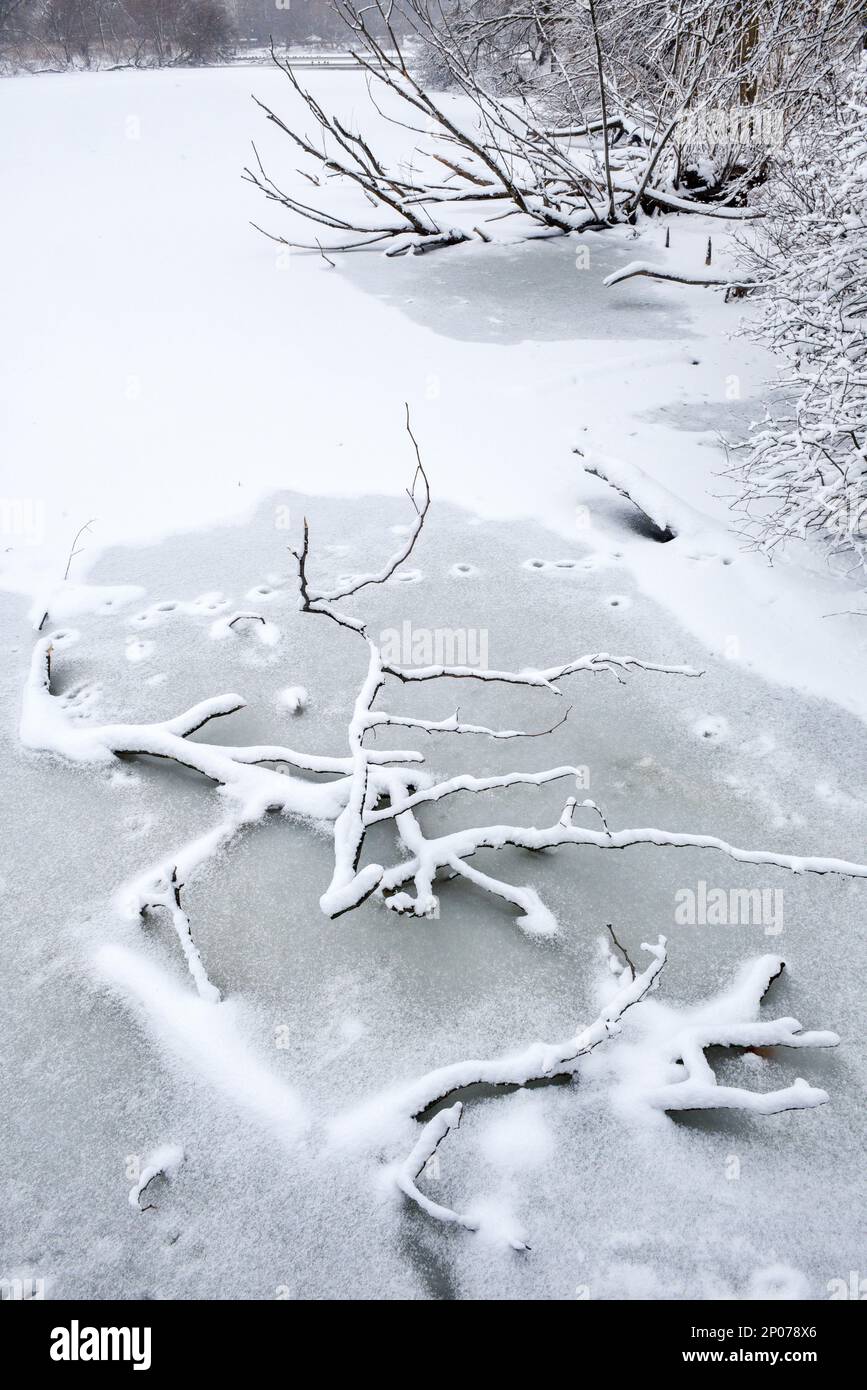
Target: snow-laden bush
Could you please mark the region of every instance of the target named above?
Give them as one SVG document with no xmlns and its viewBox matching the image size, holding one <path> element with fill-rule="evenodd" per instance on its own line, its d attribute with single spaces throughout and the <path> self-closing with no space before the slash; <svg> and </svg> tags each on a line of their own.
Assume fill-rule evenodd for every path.
<svg viewBox="0 0 867 1390">
<path fill-rule="evenodd" d="M 867 287 L 867 68 L 860 68 L 835 119 L 826 121 L 813 139 L 804 139 L 782 165 L 780 177 L 768 194 L 768 216 L 763 228 L 744 248 L 749 268 L 764 285 L 762 309 L 748 331 L 785 358 L 778 383 L 781 402 L 740 449 L 733 473 L 742 491 L 735 505 L 752 540 L 768 551 L 793 538 L 809 540 L 853 570 L 867 570 L 867 338 L 865 334 Z"/>
</svg>

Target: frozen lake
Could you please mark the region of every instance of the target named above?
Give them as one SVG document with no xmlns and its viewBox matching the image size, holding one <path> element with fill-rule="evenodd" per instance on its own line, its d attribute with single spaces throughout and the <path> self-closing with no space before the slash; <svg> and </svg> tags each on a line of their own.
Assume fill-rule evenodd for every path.
<svg viewBox="0 0 867 1390">
<path fill-rule="evenodd" d="M 859 1236 L 845 1212 L 864 1178 L 858 1161 L 860 1045 L 851 1033 L 837 1053 L 774 1057 L 757 1077 L 739 1061 L 721 1062 L 729 1083 L 774 1088 L 801 1074 L 832 1092 L 833 1104 L 817 1111 L 755 1119 L 710 1115 L 651 1123 L 619 1110 L 596 1071 L 572 1085 L 472 1101 L 429 1191 L 460 1206 L 480 1197 L 527 1230 L 531 1256 L 437 1227 L 386 1194 L 381 1175 L 391 1144 L 344 1155 L 328 1143 L 328 1121 L 365 1097 L 442 1063 L 563 1035 L 593 1015 L 601 936 L 609 920 L 629 952 L 662 930 L 671 940 L 663 1000 L 691 1004 L 723 984 L 743 958 L 779 950 L 791 963 L 768 1016 L 792 1012 L 809 1025 L 836 1027 L 859 1015 L 863 886 L 738 865 L 705 850 L 565 851 L 539 858 L 508 850 L 488 870 L 539 889 L 563 927 L 557 942 L 535 943 L 516 929 L 513 909 L 465 885 L 444 887 L 439 921 L 399 919 L 371 902 L 331 923 L 317 906 L 331 869 L 328 837 L 298 823 L 255 827 L 191 884 L 186 901 L 199 947 L 250 1056 L 304 1099 L 311 1128 L 291 1143 L 245 1103 L 243 1070 L 226 1092 L 176 1032 L 94 973 L 94 950 L 118 941 L 184 991 L 190 985 L 170 930 L 118 922 L 106 905 L 119 884 L 219 818 L 219 799 L 197 776 L 143 760 L 112 775 L 76 770 L 17 748 L 10 717 L 3 747 L 8 804 L 18 809 L 3 820 L 8 1102 L 14 1121 L 14 1165 L 6 1168 L 4 1248 L 14 1267 L 48 1279 L 57 1296 L 272 1297 L 285 1285 L 294 1297 L 572 1297 L 585 1284 L 593 1297 L 744 1295 L 778 1263 L 812 1292 L 857 1261 Z M 580 763 L 612 826 L 647 824 L 715 832 L 739 844 L 858 857 L 866 791 L 850 757 L 861 730 L 712 660 L 634 587 L 616 554 L 563 543 L 536 525 L 491 523 L 437 504 L 417 556 L 418 582 L 374 591 L 361 608 L 376 634 L 409 621 L 418 629 L 457 628 L 483 614 L 491 662 L 507 667 L 605 648 L 706 667 L 700 682 L 637 672 L 621 687 L 611 677 L 575 676 L 567 682 L 571 716 L 551 737 L 518 745 L 426 736 L 420 745 L 439 775 Z M 235 742 L 287 741 L 308 751 L 340 752 L 365 653 L 355 638 L 294 610 L 275 509 L 300 503 L 288 493 L 272 499 L 245 525 L 172 539 L 146 551 L 109 551 L 92 572 L 93 583 L 141 582 L 148 597 L 121 614 L 84 621 L 79 643 L 55 662 L 57 690 L 99 683 L 95 713 L 117 719 L 160 718 L 220 689 L 239 689 L 249 704 L 214 736 Z M 331 575 L 386 555 L 407 510 L 394 498 L 345 502 L 303 499 Z M 386 707 L 441 718 L 459 701 L 463 718 L 544 729 L 563 703 L 543 692 L 447 690 L 397 691 Z M 783 932 L 769 937 L 761 925 L 677 926 L 675 893 L 702 880 L 713 886 L 782 889 Z M 433 809 L 425 823 L 455 826 L 505 817 L 546 825 L 559 813 L 563 792 L 557 787 L 492 794 Z M 234 608 L 264 585 L 258 606 L 283 634 L 273 649 L 248 634 L 226 643 L 209 639 L 212 614 L 184 614 L 183 604 L 218 588 Z M 128 1159 L 167 1141 L 184 1145 L 188 1159 L 153 1211 L 137 1216 L 126 1203 Z M 4 603 L 4 704 L 13 717 L 29 646 L 16 603 Z M 307 686 L 309 708 L 293 717 L 277 700 L 286 684 Z"/>
<path fill-rule="evenodd" d="M 0 614 L 5 810 L 0 823 L 4 976 L 3 1276 L 45 1278 L 49 1296 L 104 1298 L 817 1298 L 863 1260 L 861 1159 L 865 883 L 746 865 L 705 849 L 483 851 L 475 866 L 537 890 L 560 922 L 557 939 L 530 940 L 509 905 L 463 882 L 442 884 L 439 919 L 399 918 L 374 899 L 332 922 L 319 909 L 333 861 L 329 828 L 274 816 L 247 831 L 191 882 L 185 897 L 197 946 L 225 1001 L 206 1015 L 166 921 L 126 922 L 114 905 L 120 887 L 222 817 L 221 795 L 202 777 L 156 759 L 129 759 L 106 771 L 21 748 L 17 712 L 35 638 L 27 605 L 51 589 L 76 526 L 97 516 L 83 559 L 88 584 L 142 586 L 117 612 L 66 615 L 46 625 L 80 634 L 53 657 L 54 689 L 77 699 L 85 722 L 163 720 L 206 696 L 238 690 L 248 706 L 196 737 L 233 744 L 270 742 L 341 756 L 367 654 L 357 637 L 298 610 L 285 547 L 310 517 L 317 580 L 375 568 L 400 544 L 412 468 L 401 416 L 410 401 L 435 501 L 409 568 L 415 580 L 367 589 L 353 608 L 375 638 L 391 630 L 474 632 L 498 669 L 544 666 L 598 650 L 702 668 L 700 680 L 646 673 L 569 676 L 562 696 L 507 686 L 391 685 L 382 706 L 409 715 L 538 730 L 571 713 L 547 738 L 500 742 L 411 733 L 438 778 L 579 765 L 609 824 L 711 833 L 748 848 L 862 860 L 867 777 L 856 701 L 821 699 L 821 681 L 847 683 L 825 659 L 831 584 L 804 613 L 803 658 L 772 684 L 763 673 L 801 591 L 769 588 L 750 558 L 695 542 L 658 545 L 627 503 L 581 475 L 577 443 L 645 463 L 719 524 L 717 427 L 742 428 L 746 400 L 726 397 L 726 377 L 741 370 L 745 398 L 760 390 L 760 363 L 697 318 L 697 300 L 638 282 L 606 296 L 600 278 L 636 253 L 630 242 L 589 238 L 589 268 L 575 269 L 575 241 L 386 262 L 370 254 L 331 270 L 318 257 L 294 256 L 287 270 L 245 222 L 261 210 L 237 177 L 255 124 L 248 88 L 279 98 L 279 74 L 234 70 L 17 79 L 0 85 L 13 137 L 2 173 L 31 211 L 3 228 L 6 256 L 51 273 L 11 284 L 2 374 L 9 495 L 44 502 L 45 535 L 8 545 Z M 440 1065 L 565 1037 L 599 1013 L 608 922 L 633 958 L 662 932 L 671 946 L 659 994 L 567 1084 L 468 1097 L 462 1126 L 422 1185 L 435 1200 L 480 1215 L 480 1234 L 436 1225 L 395 1194 L 390 1173 L 415 1140 L 413 1121 L 340 1144 L 334 1124 L 372 1096 Z M 842 1034 L 835 1051 L 711 1054 L 721 1082 L 770 1091 L 801 1077 L 830 1093 L 829 1106 L 766 1117 L 715 1112 L 672 1118 L 634 1103 L 641 1042 L 672 1008 L 687 1010 L 728 984 L 743 961 L 772 952 L 787 960 L 762 1012 Z M 426 827 L 556 822 L 568 785 L 454 796 L 423 813 Z M 686 925 L 676 921 L 677 894 L 699 887 L 781 892 L 775 924 Z M 186 1161 L 141 1214 L 126 1199 L 141 1162 L 161 1144 L 182 1145 Z M 260 611 L 280 634 L 271 646 L 251 626 L 212 641 L 214 620 L 237 609 Z M 349 108 L 361 101 L 355 75 L 316 75 Z M 306 711 L 293 716 L 279 696 L 296 685 L 310 692 Z M 62 227 L 51 212 L 59 187 L 69 201 Z M 661 254 L 653 227 L 640 254 Z M 68 103 L 76 132 L 56 121 Z M 518 1230 L 532 1250 L 508 1248 Z"/>
</svg>

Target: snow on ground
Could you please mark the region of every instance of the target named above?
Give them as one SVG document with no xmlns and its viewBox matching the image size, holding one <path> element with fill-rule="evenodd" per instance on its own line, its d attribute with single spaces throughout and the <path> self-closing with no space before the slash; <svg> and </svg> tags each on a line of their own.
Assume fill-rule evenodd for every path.
<svg viewBox="0 0 867 1390">
<path fill-rule="evenodd" d="M 287 79 L 268 68 L 22 77 L 4 81 L 0 96 L 7 139 L 0 157 L 0 177 L 10 205 L 28 213 L 3 220 L 0 243 L 5 263 L 40 271 L 9 277 L 0 375 L 2 448 L 11 475 L 3 495 L 26 504 L 8 520 L 2 583 L 33 592 L 57 582 L 75 530 L 94 516 L 78 576 L 102 544 L 141 540 L 242 515 L 278 486 L 314 492 L 403 491 L 409 470 L 401 403 L 409 400 L 437 494 L 491 517 L 536 517 L 568 539 L 589 525 L 605 536 L 624 509 L 601 484 L 583 477 L 573 450 L 621 459 L 656 477 L 708 519 L 698 538 L 683 535 L 662 558 L 629 535 L 622 539 L 625 558 L 643 586 L 715 651 L 865 715 L 863 669 L 867 628 L 858 618 L 824 616 L 859 604 L 824 572 L 736 553 L 719 530 L 727 515 L 718 430 L 740 431 L 774 366 L 735 332 L 741 310 L 710 291 L 634 281 L 606 290 L 603 277 L 629 260 L 671 258 L 700 272 L 709 233 L 722 257 L 724 227 L 696 218 L 674 219 L 668 254 L 658 227 L 527 246 L 458 247 L 444 255 L 388 261 L 378 254 L 344 259 L 334 271 L 316 255 L 293 254 L 253 234 L 248 219 L 285 233 L 287 221 L 239 178 L 254 138 L 267 167 L 302 185 L 293 152 L 250 100 L 251 91 L 280 110 L 293 109 Z M 363 81 L 353 73 L 310 73 L 311 82 L 348 118 L 370 119 Z M 383 123 L 378 138 L 400 143 L 407 133 Z"/>
<path fill-rule="evenodd" d="M 828 1280 L 858 1269 L 863 1178 L 858 1102 L 863 1065 L 863 884 L 739 865 L 706 850 L 501 852 L 495 872 L 538 889 L 563 926 L 557 940 L 533 943 L 516 928 L 512 908 L 468 886 L 446 885 L 438 920 L 399 919 L 372 902 L 330 923 L 318 907 L 332 861 L 327 828 L 273 820 L 247 832 L 191 883 L 186 901 L 197 946 L 225 1001 L 215 1008 L 196 997 L 171 928 L 117 917 L 117 889 L 221 817 L 220 797 L 192 773 L 141 759 L 99 772 L 21 748 L 16 719 L 37 623 L 71 633 L 53 658 L 57 686 L 82 721 L 166 718 L 206 696 L 239 689 L 249 704 L 207 739 L 282 743 L 340 755 L 365 656 L 358 639 L 294 608 L 285 547 L 308 512 L 327 583 L 379 563 L 405 533 L 411 459 L 402 425 L 405 399 L 428 466 L 435 503 L 407 583 L 369 590 L 356 607 L 375 633 L 482 627 L 492 666 L 542 665 L 605 649 L 704 668 L 700 682 L 646 674 L 570 677 L 571 718 L 548 738 L 521 745 L 421 736 L 437 774 L 580 764 L 610 823 L 705 831 L 751 847 L 863 859 L 863 626 L 822 613 L 860 605 L 826 572 L 749 558 L 726 533 L 716 429 L 742 430 L 771 366 L 732 331 L 739 311 L 705 291 L 600 281 L 622 263 L 664 256 L 658 229 L 544 245 L 464 248 L 417 259 L 287 257 L 246 225 L 275 218 L 238 179 L 249 136 L 291 178 L 292 154 L 263 129 L 247 93 L 289 103 L 280 74 L 235 69 L 12 79 L 0 85 L 6 141 L 0 174 L 15 215 L 0 227 L 5 262 L 23 269 L 8 286 L 1 368 L 5 499 L 2 581 L 3 908 L 9 979 L 3 993 L 12 1156 L 4 1165 L 4 1276 L 46 1277 L 50 1295 L 189 1297 L 684 1297 L 824 1294 Z M 439 1065 L 567 1036 L 598 1013 L 599 936 L 609 920 L 631 953 L 664 931 L 671 949 L 660 996 L 571 1084 L 472 1099 L 419 1187 L 482 1224 L 478 1234 L 434 1224 L 397 1194 L 390 1176 L 418 1136 L 412 1121 L 347 1150 L 336 1123 L 358 1105 Z M 722 1084 L 775 1090 L 803 1076 L 832 1102 L 802 1114 L 670 1118 L 632 1103 L 639 1038 L 671 1033 L 673 1009 L 696 1005 L 729 983 L 743 960 L 774 950 L 789 962 L 765 1009 L 842 1035 L 834 1052 L 713 1057 Z M 398 691 L 401 711 L 541 728 L 560 713 L 545 691 Z M 626 501 L 584 472 L 575 450 L 669 491 L 685 524 L 674 542 L 658 544 Z M 701 885 L 783 892 L 769 924 L 690 925 L 676 919 L 678 896 Z M 563 803 L 556 787 L 486 795 L 483 819 L 551 823 Z M 672 220 L 672 249 L 701 266 L 707 229 Z M 314 78 L 350 114 L 365 94 L 352 73 Z M 431 825 L 472 824 L 480 808 L 454 799 L 430 812 Z M 166 1152 L 171 1165 L 135 1211 L 128 1195 Z M 66 582 L 60 583 L 73 534 L 93 516 Z"/>
</svg>

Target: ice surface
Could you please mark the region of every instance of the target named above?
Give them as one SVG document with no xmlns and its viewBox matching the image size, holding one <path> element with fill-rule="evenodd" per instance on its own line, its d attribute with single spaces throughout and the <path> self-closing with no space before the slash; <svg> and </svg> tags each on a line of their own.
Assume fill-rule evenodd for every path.
<svg viewBox="0 0 867 1390">
<path fill-rule="evenodd" d="M 725 551 L 712 533 L 659 545 L 634 507 L 584 472 L 574 448 L 632 464 L 719 530 L 727 519 L 716 425 L 749 417 L 772 370 L 752 345 L 728 340 L 739 312 L 705 292 L 632 282 L 604 292 L 601 276 L 630 260 L 664 255 L 656 223 L 589 241 L 589 268 L 572 264 L 576 243 L 464 250 L 386 265 L 378 256 L 329 269 L 318 257 L 281 257 L 247 225 L 263 211 L 238 178 L 253 133 L 276 170 L 295 163 L 248 103 L 250 86 L 282 110 L 284 79 L 262 70 L 69 75 L 4 81 L 3 187 L 17 215 L 0 223 L 3 260 L 22 269 L 6 286 L 0 384 L 8 495 L 44 503 L 44 533 L 4 536 L 0 604 L 3 787 L 2 850 L 4 1124 L 2 1273 L 45 1277 L 49 1297 L 542 1298 L 819 1296 L 864 1261 L 854 1213 L 865 1205 L 860 1103 L 864 1073 L 864 883 L 738 864 L 709 851 L 652 848 L 480 853 L 473 867 L 533 888 L 562 925 L 557 939 L 528 938 L 511 907 L 466 881 L 442 884 L 439 917 L 403 918 L 372 901 L 331 922 L 319 907 L 332 873 L 331 827 L 275 816 L 237 836 L 184 891 L 195 943 L 224 1003 L 199 1000 L 168 918 L 124 916 L 117 891 L 225 818 L 225 800 L 195 773 L 154 758 L 83 767 L 21 745 L 16 724 L 37 623 L 48 610 L 57 688 L 84 735 L 90 722 L 164 719 L 222 690 L 240 690 L 248 705 L 196 740 L 276 743 L 345 757 L 347 724 L 367 658 L 359 640 L 296 610 L 285 546 L 309 514 L 325 585 L 381 566 L 406 532 L 411 459 L 402 425 L 409 400 L 436 501 L 408 582 L 367 589 L 356 606 L 373 631 L 483 629 L 492 666 L 544 667 L 586 651 L 623 651 L 706 670 L 699 682 L 642 672 L 570 676 L 563 695 L 505 687 L 400 689 L 401 712 L 509 729 L 547 727 L 572 703 L 570 718 L 546 739 L 520 743 L 417 733 L 438 777 L 574 765 L 611 825 L 658 825 L 717 834 L 739 845 L 863 859 L 865 622 L 823 615 L 856 604 L 832 577 Z M 711 1055 L 720 1085 L 780 1091 L 800 1075 L 832 1099 L 816 1111 L 767 1117 L 709 1113 L 672 1118 L 627 1104 L 641 1016 L 571 1084 L 465 1097 L 463 1121 L 418 1180 L 429 1199 L 480 1222 L 478 1234 L 432 1222 L 396 1191 L 392 1175 L 419 1137 L 413 1120 L 348 1153 L 332 1123 L 360 1103 L 442 1065 L 570 1036 L 599 1013 L 600 936 L 610 921 L 629 952 L 664 931 L 671 951 L 658 1011 L 690 1008 L 729 983 L 742 960 L 778 951 L 788 962 L 764 1009 L 842 1035 L 836 1050 Z M 425 808 L 425 826 L 448 829 L 486 821 L 551 824 L 561 812 L 561 786 L 508 788 Z M 783 891 L 771 944 L 762 923 L 684 925 L 675 919 L 678 892 L 717 889 Z M 170 1143 L 186 1157 L 143 1214 L 131 1209 L 128 1191 L 155 1152 Z M 673 220 L 672 250 L 700 268 L 707 228 Z M 348 112 L 366 101 L 360 77 L 315 76 Z M 74 531 L 96 516 L 68 583 L 59 584 Z M 371 862 L 391 845 L 385 825 L 367 838 Z M 375 747 L 403 746 L 408 730 L 379 730 Z M 126 139 L 130 111 L 138 114 L 141 140 Z"/>
<path fill-rule="evenodd" d="M 169 923 L 119 919 L 110 902 L 119 885 L 220 816 L 219 797 L 192 773 L 140 759 L 132 781 L 38 756 L 17 745 L 7 726 L 4 841 L 7 1047 L 14 1162 L 4 1170 L 8 1260 L 48 1278 L 53 1294 L 184 1296 L 490 1297 L 661 1296 L 746 1296 L 778 1267 L 795 1271 L 784 1285 L 822 1296 L 827 1280 L 857 1265 L 858 1235 L 849 1216 L 864 1179 L 858 1157 L 863 884 L 740 866 L 711 853 L 640 848 L 617 854 L 571 848 L 531 860 L 512 850 L 476 862 L 516 883 L 531 881 L 562 922 L 561 938 L 543 945 L 517 930 L 513 909 L 466 884 L 444 884 L 438 920 L 399 919 L 372 902 L 330 923 L 318 905 L 332 868 L 329 837 L 299 823 L 265 822 L 229 847 L 184 895 L 197 946 L 226 1001 L 216 1009 L 197 999 Z M 850 755 L 861 726 L 711 658 L 635 587 L 615 555 L 585 569 L 590 552 L 528 524 L 487 523 L 438 503 L 418 550 L 419 584 L 370 589 L 357 603 L 375 634 L 404 620 L 436 629 L 483 618 L 497 665 L 544 664 L 570 650 L 618 647 L 707 667 L 699 683 L 636 671 L 622 687 L 609 676 L 570 676 L 571 718 L 545 740 L 545 763 L 581 762 L 610 823 L 691 826 L 746 844 L 858 858 L 867 788 Z M 481 1222 L 480 1237 L 432 1222 L 383 1183 L 383 1165 L 404 1161 L 419 1133 L 412 1121 L 349 1153 L 331 1138 L 331 1122 L 366 1098 L 442 1064 L 569 1035 L 598 1012 L 599 936 L 609 920 L 630 952 L 657 929 L 670 937 L 663 1007 L 694 1004 L 730 980 L 739 962 L 769 949 L 761 924 L 677 926 L 675 892 L 702 879 L 721 888 L 771 885 L 784 891 L 784 931 L 770 943 L 789 963 L 766 1008 L 843 1034 L 836 1053 L 773 1054 L 758 1076 L 729 1056 L 713 1060 L 721 1083 L 773 1091 L 802 1075 L 832 1097 L 819 1111 L 777 1116 L 638 1117 L 623 1101 L 602 1051 L 573 1085 L 467 1098 L 463 1125 L 441 1145 L 438 1174 L 418 1178 L 428 1198 Z M 269 608 L 283 636 L 277 647 L 210 641 L 211 613 L 193 609 L 192 598 L 219 585 L 230 601 L 280 569 L 283 548 L 272 527 L 273 506 L 298 502 L 288 494 L 266 503 L 246 527 L 174 538 L 150 550 L 109 552 L 95 568 L 96 582 L 141 582 L 165 617 L 150 633 L 168 681 L 148 688 L 123 655 L 134 614 L 81 619 L 80 639 L 55 655 L 56 688 L 101 682 L 100 718 L 164 718 L 217 689 L 240 688 L 248 706 L 196 739 L 268 742 L 286 719 L 276 702 L 289 681 L 317 692 L 316 704 L 291 722 L 295 746 L 341 753 L 367 650 L 355 636 L 298 610 L 284 587 Z M 405 506 L 398 499 L 305 499 L 323 549 L 348 535 L 358 568 L 388 555 Z M 504 816 L 548 824 L 561 807 L 558 789 L 521 787 L 448 802 L 427 808 L 425 824 L 451 826 Z M 539 767 L 539 745 L 419 735 L 438 776 Z M 485 688 L 460 694 L 462 718 L 530 727 L 560 703 L 551 692 Z M 143 1217 L 129 1211 L 129 1156 L 145 1159 L 168 1135 L 187 1159 Z M 3 600 L 6 707 L 17 704 L 31 644 L 20 600 Z M 454 702 L 427 685 L 400 690 L 402 708 L 434 719 Z M 712 716 L 729 727 L 724 741 L 696 738 L 694 726 Z M 479 566 L 472 591 L 451 570 L 468 553 Z M 633 604 L 613 612 L 607 601 L 613 573 Z M 527 557 L 574 559 L 574 569 L 525 567 Z M 769 804 L 794 813 L 783 826 L 770 824 Z M 835 805 L 820 790 L 830 782 L 848 790 Z M 518 1254 L 508 1242 L 526 1237 L 533 1250 Z"/>
</svg>

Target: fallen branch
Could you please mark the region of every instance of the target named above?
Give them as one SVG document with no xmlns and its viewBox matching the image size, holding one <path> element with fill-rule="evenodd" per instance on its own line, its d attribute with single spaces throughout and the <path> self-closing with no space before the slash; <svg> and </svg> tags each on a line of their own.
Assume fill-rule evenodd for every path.
<svg viewBox="0 0 867 1390">
<path fill-rule="evenodd" d="M 141 1212 L 156 1209 L 154 1202 L 141 1206 L 141 1198 L 153 1181 L 158 1177 L 162 1176 L 169 1180 L 173 1179 L 184 1160 L 185 1156 L 183 1148 L 176 1145 L 164 1145 L 155 1150 L 148 1158 L 136 1184 L 129 1191 L 129 1202 L 132 1207 Z"/>
<path fill-rule="evenodd" d="M 442 678 L 505 683 L 561 694 L 562 680 L 581 673 L 622 675 L 628 669 L 690 677 L 701 674 L 692 668 L 600 652 L 545 668 L 526 667 L 511 671 L 461 666 L 400 667 L 383 662 L 381 650 L 366 637 L 367 666 L 347 729 L 348 750 L 342 757 L 300 752 L 276 743 L 231 747 L 191 739 L 212 720 L 230 715 L 245 706 L 241 696 L 231 693 L 207 699 L 169 719 L 150 723 L 96 723 L 76 718 L 73 702 L 52 690 L 52 652 L 67 645 L 70 636 L 59 633 L 36 642 L 24 694 L 20 726 L 21 743 L 77 762 L 106 765 L 128 755 L 171 761 L 199 773 L 220 788 L 220 822 L 139 877 L 123 894 L 123 906 L 134 917 L 156 907 L 168 911 L 196 986 L 203 998 L 217 998 L 195 945 L 180 899 L 181 887 L 240 834 L 272 813 L 333 829 L 334 856 L 331 880 L 319 901 L 324 914 L 335 919 L 375 895 L 390 911 L 420 917 L 436 916 L 439 906 L 434 886 L 438 876 L 458 877 L 518 909 L 517 925 L 530 934 L 549 937 L 557 931 L 557 921 L 532 884 L 510 884 L 467 862 L 482 850 L 509 846 L 537 852 L 570 844 L 614 851 L 645 843 L 658 847 L 713 849 L 738 862 L 773 865 L 794 872 L 867 877 L 867 866 L 834 859 L 738 848 L 715 836 L 650 828 L 612 830 L 596 802 L 583 803 L 599 818 L 602 828 L 586 829 L 574 824 L 576 800 L 570 795 L 558 820 L 548 828 L 497 823 L 429 837 L 419 817 L 427 808 L 455 795 L 483 795 L 518 786 L 541 788 L 564 778 L 578 778 L 584 769 L 570 762 L 538 771 L 515 770 L 491 776 L 467 772 L 435 781 L 423 767 L 425 757 L 414 748 L 379 751 L 367 745 L 368 736 L 383 727 L 514 740 L 537 735 L 453 718 L 435 721 L 376 707 L 389 678 L 405 684 Z M 364 638 L 366 624 L 334 607 L 369 586 L 388 584 L 418 544 L 430 508 L 430 488 L 407 415 L 406 424 L 417 464 L 409 493 L 415 517 L 407 539 L 385 564 L 331 589 L 313 587 L 310 575 L 310 530 L 305 519 L 303 547 L 295 551 L 300 611 L 317 613 Z M 376 862 L 363 862 L 367 832 L 374 827 L 393 830 L 394 851 L 380 841 Z M 670 521 L 628 483 L 625 489 L 661 525 Z M 263 631 L 277 632 L 258 615 L 243 613 L 227 621 L 257 617 Z M 307 781 L 296 773 L 311 773 L 321 780 Z M 221 618 L 223 635 L 233 629 Z"/>
<path fill-rule="evenodd" d="M 784 962 L 777 956 L 764 956 L 750 963 L 728 989 L 698 1009 L 690 1010 L 690 1023 L 663 1040 L 645 1042 L 647 1069 L 652 1073 L 657 1063 L 681 1073 L 672 1083 L 657 1087 L 641 1079 L 630 1083 L 636 1100 L 656 1110 L 737 1109 L 763 1115 L 817 1107 L 828 1102 L 828 1094 L 801 1078 L 778 1091 L 765 1092 L 720 1085 L 704 1053 L 708 1047 L 753 1048 L 760 1047 L 827 1048 L 840 1043 L 837 1034 L 827 1031 L 805 1032 L 794 1018 L 762 1022 L 756 1016 L 770 984 L 783 972 Z M 641 946 L 652 955 L 651 964 L 639 975 L 630 962 L 621 968 L 619 988 L 593 1024 L 559 1044 L 534 1043 L 523 1051 L 486 1060 L 467 1060 L 434 1070 L 403 1087 L 376 1097 L 338 1123 L 337 1130 L 345 1135 L 411 1117 L 418 1119 L 462 1090 L 477 1086 L 515 1089 L 575 1076 L 584 1057 L 621 1033 L 623 1016 L 650 995 L 667 960 L 664 936 L 654 945 Z M 446 1109 L 440 1108 L 427 1120 L 412 1151 L 398 1173 L 397 1185 L 433 1218 L 476 1230 L 478 1224 L 430 1201 L 416 1187 L 415 1180 L 443 1138 L 459 1123 L 463 1108 L 459 1100 Z M 521 1242 L 511 1242 L 518 1248 L 528 1248 Z"/>
<path fill-rule="evenodd" d="M 738 1109 L 766 1115 L 823 1105 L 830 1099 L 825 1091 L 811 1086 L 801 1077 L 789 1086 L 773 1092 L 756 1092 L 739 1087 L 720 1086 L 705 1054 L 709 1047 L 752 1049 L 780 1046 L 790 1048 L 829 1048 L 839 1045 L 839 1035 L 829 1031 L 805 1032 L 794 1017 L 765 1022 L 758 1021 L 759 1006 L 773 981 L 784 971 L 784 960 L 771 954 L 750 963 L 730 991 L 704 1007 L 697 1018 L 665 1044 L 664 1056 L 682 1073 L 673 1083 L 648 1091 L 644 1098 L 652 1108 L 668 1111 L 685 1111 L 703 1109 Z"/>
<path fill-rule="evenodd" d="M 685 272 L 667 271 L 649 263 L 635 261 L 605 277 L 602 282 L 604 286 L 609 287 L 631 278 L 642 277 L 689 285 L 744 290 L 757 287 L 760 282 L 748 278 L 740 279 L 724 276 L 696 274 Z"/>
<path fill-rule="evenodd" d="M 645 187 L 642 192 L 642 197 L 669 209 L 689 213 L 695 213 L 708 217 L 733 221 L 744 221 L 760 219 L 767 215 L 763 210 L 748 208 L 736 208 L 708 203 L 700 203 L 694 200 L 684 199 L 657 188 Z"/>
<path fill-rule="evenodd" d="M 522 1051 L 485 1060 L 466 1060 L 429 1072 L 400 1091 L 387 1097 L 388 1108 L 417 1119 L 434 1105 L 471 1086 L 523 1087 L 532 1082 L 549 1081 L 574 1074 L 583 1058 L 621 1030 L 620 1022 L 624 1014 L 651 992 L 667 960 L 666 939 L 660 935 L 656 944 L 643 944 L 642 949 L 650 953 L 652 960 L 642 973 L 635 977 L 627 966 L 629 976 L 592 1024 L 561 1042 L 550 1044 L 537 1041 Z"/>
<path fill-rule="evenodd" d="M 147 912 L 162 909 L 168 912 L 182 948 L 189 969 L 200 997 L 209 1002 L 219 1003 L 221 999 L 220 991 L 210 981 L 198 950 L 193 940 L 189 918 L 181 904 L 181 884 L 178 877 L 176 864 L 167 884 L 157 884 L 157 892 L 149 902 L 142 905 L 140 911 L 142 915 Z"/>
<path fill-rule="evenodd" d="M 395 1174 L 395 1181 L 398 1188 L 423 1211 L 434 1219 L 447 1224 L 457 1224 L 471 1231 L 479 1230 L 477 1222 L 429 1199 L 416 1185 L 416 1180 L 447 1135 L 459 1126 L 463 1107 L 459 1102 L 447 1110 L 441 1111 L 424 1126 L 413 1148 Z"/>
</svg>

